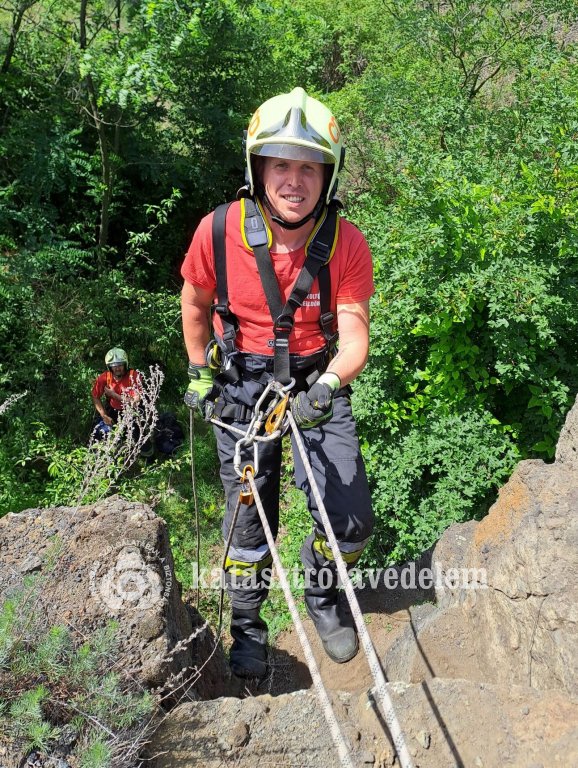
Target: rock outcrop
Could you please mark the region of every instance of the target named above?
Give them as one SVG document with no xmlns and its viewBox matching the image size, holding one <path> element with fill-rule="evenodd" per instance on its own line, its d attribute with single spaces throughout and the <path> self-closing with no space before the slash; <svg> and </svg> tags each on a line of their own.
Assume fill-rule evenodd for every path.
<svg viewBox="0 0 578 768">
<path fill-rule="evenodd" d="M 383 657 L 390 692 L 415 765 L 424 768 L 476 768 L 578 766 L 578 416 L 578 403 L 571 411 L 561 435 L 555 462 L 521 461 L 485 519 L 452 526 L 420 560 L 416 570 L 429 567 L 439 583 L 430 593 L 377 590 L 372 599 L 381 598 L 381 610 L 371 616 L 370 629 L 385 626 L 389 632 L 395 618 L 398 630 Z M 162 722 L 155 741 L 156 768 L 233 765 L 244 768 L 260 765 L 334 767 L 337 758 L 313 692 L 299 691 L 289 695 L 263 696 L 242 701 L 229 698 L 181 705 Z M 365 689 L 355 692 L 349 678 L 346 691 L 335 691 L 335 678 L 348 672 L 335 665 L 332 700 L 357 766 L 374 765 L 383 768 L 396 764 L 387 729 Z M 284 649 L 295 649 L 295 669 L 304 662 L 294 643 L 284 641 Z M 325 679 L 328 661 L 322 659 Z M 470 588 L 463 589 L 464 573 Z M 366 591 L 359 596 L 368 605 Z M 357 669 L 354 663 L 342 667 Z"/>
<path fill-rule="evenodd" d="M 560 691 L 540 691 L 525 688 L 496 686 L 461 680 L 435 679 L 423 684 L 388 683 L 388 687 L 415 766 L 422 768 L 533 768 L 549 766 L 568 767 L 578 765 L 578 703 Z M 155 768 L 221 768 L 228 765 L 243 768 L 262 766 L 313 768 L 336 768 L 338 759 L 315 695 L 307 690 L 277 697 L 263 696 L 243 700 L 226 698 L 213 701 L 183 704 L 166 718 L 154 738 Z M 333 693 L 333 707 L 349 745 L 356 768 L 386 768 L 398 764 L 383 725 L 366 693 Z"/>
<path fill-rule="evenodd" d="M 145 687 L 158 686 L 185 668 L 200 667 L 215 647 L 209 629 L 198 631 L 203 623 L 196 611 L 182 603 L 180 586 L 175 577 L 166 523 L 146 505 L 129 503 L 116 496 L 94 505 L 77 508 L 32 509 L 18 514 L 9 514 L 0 519 L 0 591 L 3 597 L 21 588 L 25 576 L 35 574 L 39 580 L 37 614 L 47 616 L 47 626 L 59 623 L 68 627 L 80 638 L 89 636 L 113 617 L 119 626 L 117 630 L 125 671 Z M 223 656 L 216 653 L 213 664 L 207 666 L 196 687 L 199 697 L 224 694 L 230 674 Z M 197 636 L 177 653 L 171 654 L 178 642 L 184 641 L 196 632 Z"/>
<path fill-rule="evenodd" d="M 416 768 L 541 768 L 578 766 L 578 401 L 568 416 L 553 463 L 521 461 L 484 520 L 453 525 L 416 566 L 430 568 L 438 581 L 437 588 L 389 591 L 382 587 L 359 594 L 370 629 L 383 660 L 389 690 Z M 22 585 L 26 573 L 38 573 L 44 581 L 37 608 L 85 635 L 114 615 L 119 623 L 126 668 L 145 685 L 157 685 L 185 667 L 200 665 L 215 646 L 207 629 L 175 655 L 169 652 L 202 622 L 183 602 L 174 574 L 165 523 L 147 507 L 114 498 L 89 508 L 34 510 L 0 519 L 0 590 L 3 595 Z M 244 695 L 232 679 L 220 650 L 206 667 L 196 687 L 198 699 L 181 704 L 162 719 L 144 757 L 152 768 L 291 766 L 334 768 L 338 760 L 316 698 L 311 690 L 294 690 L 290 680 L 268 683 L 277 696 Z M 336 665 L 322 657 L 320 665 L 356 766 L 387 768 L 397 763 L 387 728 L 371 699 L 369 678 L 360 672 L 361 656 L 349 665 Z M 293 636 L 273 659 L 281 676 L 288 671 L 305 686 L 311 683 Z M 310 622 L 304 622 L 315 649 L 321 651 Z M 57 536 L 64 546 L 51 553 L 50 536 Z M 347 684 L 339 691 L 340 674 Z M 470 588 L 462 588 L 465 573 Z"/>
<path fill-rule="evenodd" d="M 486 576 L 487 588 L 465 589 L 444 586 L 437 590 L 436 607 L 425 605 L 385 657 L 385 667 L 389 677 L 415 683 L 435 677 L 462 678 L 499 685 L 525 686 L 542 690 L 559 689 L 578 696 L 578 406 L 574 405 L 561 433 L 554 464 L 546 464 L 540 460 L 521 461 L 507 484 L 500 490 L 499 498 L 482 521 L 455 525 L 446 531 L 431 553 L 432 564 L 439 563 L 445 582 L 450 568 L 471 569 Z"/>
</svg>

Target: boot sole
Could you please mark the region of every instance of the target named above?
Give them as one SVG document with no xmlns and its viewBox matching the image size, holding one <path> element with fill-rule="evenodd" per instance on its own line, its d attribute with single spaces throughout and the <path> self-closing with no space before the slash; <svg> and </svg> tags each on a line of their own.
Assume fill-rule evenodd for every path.
<svg viewBox="0 0 578 768">
<path fill-rule="evenodd" d="M 269 669 L 268 663 L 262 662 L 262 668 L 263 667 L 261 671 L 244 667 L 236 664 L 230 664 L 231 671 L 238 677 L 244 679 L 255 679 L 262 681 L 267 676 Z M 261 667 L 261 664 L 258 665 Z"/>
</svg>

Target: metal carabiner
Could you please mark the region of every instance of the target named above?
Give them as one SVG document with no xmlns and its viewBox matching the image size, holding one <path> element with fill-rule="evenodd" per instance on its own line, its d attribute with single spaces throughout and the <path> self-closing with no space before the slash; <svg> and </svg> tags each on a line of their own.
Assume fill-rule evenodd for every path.
<svg viewBox="0 0 578 768">
<path fill-rule="evenodd" d="M 236 444 L 233 464 L 235 472 L 239 477 L 243 478 L 244 474 L 241 470 L 241 447 L 249 447 L 244 444 L 245 438 L 241 438 Z M 253 473 L 254 477 L 258 473 L 259 467 L 258 441 L 253 441 Z"/>
</svg>

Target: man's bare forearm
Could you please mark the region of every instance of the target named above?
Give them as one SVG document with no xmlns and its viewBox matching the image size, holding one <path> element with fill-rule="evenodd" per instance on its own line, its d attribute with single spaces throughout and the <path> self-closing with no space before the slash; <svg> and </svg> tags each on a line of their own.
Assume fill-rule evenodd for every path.
<svg viewBox="0 0 578 768">
<path fill-rule="evenodd" d="M 94 406 L 97 411 L 101 417 L 101 418 L 105 416 L 105 410 L 101 399 L 93 395 L 91 395 Z"/>
<path fill-rule="evenodd" d="M 345 386 L 351 382 L 361 373 L 365 366 L 368 358 L 367 353 L 362 344 L 354 342 L 342 345 L 337 354 L 329 364 L 327 371 L 338 375 L 342 386 Z"/>
<path fill-rule="evenodd" d="M 337 310 L 338 326 L 340 337 L 339 350 L 337 354 L 329 364 L 327 371 L 338 375 L 342 386 L 346 386 L 359 375 L 367 363 L 369 351 L 369 302 L 367 300 L 344 305 L 338 305 Z"/>
<path fill-rule="evenodd" d="M 203 365 L 205 361 L 204 353 L 210 337 L 210 300 L 205 292 L 200 296 L 198 291 L 189 284 L 185 283 L 182 295 L 182 310 L 183 330 L 189 361 L 198 365 Z"/>
</svg>

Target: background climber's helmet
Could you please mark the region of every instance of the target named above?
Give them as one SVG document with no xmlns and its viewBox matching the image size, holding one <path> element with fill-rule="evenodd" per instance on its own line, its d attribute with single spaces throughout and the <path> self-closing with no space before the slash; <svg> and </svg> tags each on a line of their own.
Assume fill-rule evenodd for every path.
<svg viewBox="0 0 578 768">
<path fill-rule="evenodd" d="M 252 157 L 257 156 L 275 157 L 321 163 L 333 165 L 333 172 L 328 186 L 325 192 L 325 202 L 329 203 L 336 193 L 338 175 L 343 165 L 344 155 L 339 127 L 330 110 L 317 100 L 311 97 L 301 88 L 296 88 L 290 93 L 273 97 L 260 106 L 254 114 L 248 128 L 245 146 L 249 193 L 254 196 L 255 188 L 254 170 L 252 164 Z"/>
<path fill-rule="evenodd" d="M 105 359 L 105 363 L 108 369 L 111 370 L 111 366 L 115 365 L 124 364 L 127 371 L 128 369 L 128 357 L 126 353 L 123 349 L 119 348 L 111 348 L 106 354 Z"/>
</svg>

